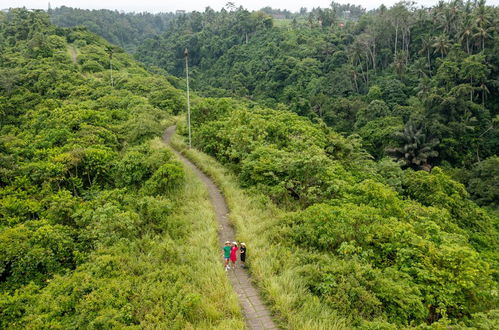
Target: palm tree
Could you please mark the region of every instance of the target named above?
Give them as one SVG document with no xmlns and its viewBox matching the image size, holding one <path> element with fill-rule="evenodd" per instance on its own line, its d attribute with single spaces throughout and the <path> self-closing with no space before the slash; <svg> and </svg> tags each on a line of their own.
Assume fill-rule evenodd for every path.
<svg viewBox="0 0 499 330">
<path fill-rule="evenodd" d="M 354 69 L 355 70 L 357 69 L 355 68 L 360 68 L 361 72 L 361 76 L 366 84 L 367 84 L 366 76 L 365 76 L 363 68 L 362 58 L 365 50 L 363 46 L 358 42 L 357 41 L 352 44 L 352 45 L 349 50 L 349 55 L 350 63 Z M 357 78 L 357 74 L 355 77 Z"/>
<path fill-rule="evenodd" d="M 411 66 L 412 71 L 416 74 L 417 74 L 418 78 L 423 78 L 428 77 L 428 66 L 424 58 L 419 58 L 413 62 Z"/>
<path fill-rule="evenodd" d="M 423 77 L 418 85 L 416 89 L 418 98 L 419 98 L 424 102 L 427 100 L 432 90 L 431 81 L 428 77 Z"/>
<path fill-rule="evenodd" d="M 479 27 L 478 26 L 477 31 L 473 36 L 480 41 L 480 43 L 482 51 L 485 49 L 485 40 L 489 38 L 490 36 L 490 34 L 491 28 L 485 29 L 487 28 Z"/>
<path fill-rule="evenodd" d="M 443 30 L 446 35 L 451 35 L 454 29 L 455 24 L 457 19 L 457 8 L 455 3 L 450 3 L 442 7 L 442 8 L 438 15 L 440 23 L 439 26 Z"/>
<path fill-rule="evenodd" d="M 469 55 L 470 53 L 470 42 L 469 44 L 470 38 L 474 37 L 473 36 L 474 25 L 473 22 L 472 17 L 468 15 L 465 19 L 463 24 L 461 33 L 460 37 L 460 41 L 462 42 L 466 41 L 466 50 Z"/>
<path fill-rule="evenodd" d="M 421 49 L 418 53 L 421 55 L 425 53 L 426 53 L 427 60 L 428 62 L 428 67 L 430 76 L 431 78 L 431 54 L 430 54 L 432 47 L 432 40 L 430 35 L 427 34 L 423 36 L 421 40 L 422 46 L 421 44 Z"/>
<path fill-rule="evenodd" d="M 435 49 L 434 53 L 439 52 L 440 52 L 442 58 L 446 55 L 449 49 L 450 45 L 450 44 L 449 40 L 447 36 L 443 34 L 440 35 L 434 39 L 434 43 L 432 45 L 433 49 L 434 47 Z"/>
<path fill-rule="evenodd" d="M 490 21 L 489 21 L 487 9 L 485 5 L 485 0 L 480 0 L 476 8 L 476 15 L 475 13 L 476 21 L 476 25 L 481 28 L 484 28 L 490 24 Z"/>
<path fill-rule="evenodd" d="M 392 65 L 396 72 L 401 77 L 405 70 L 406 60 L 406 55 L 405 51 L 401 51 L 395 55 L 394 61 Z"/>
<path fill-rule="evenodd" d="M 482 81 L 478 89 L 481 90 L 482 98 L 482 105 L 485 106 L 485 104 L 486 94 L 490 94 L 490 92 L 488 88 L 484 82 Z"/>
<path fill-rule="evenodd" d="M 438 152 L 434 149 L 439 143 L 438 139 L 429 139 L 428 140 L 423 127 L 419 127 L 412 122 L 408 122 L 405 127 L 403 132 L 400 132 L 395 135 L 400 139 L 401 147 L 389 148 L 388 147 L 387 152 L 405 163 L 405 167 L 410 167 L 414 169 L 420 169 L 430 171 L 432 166 L 429 162 L 430 158 L 438 157 Z"/>
</svg>

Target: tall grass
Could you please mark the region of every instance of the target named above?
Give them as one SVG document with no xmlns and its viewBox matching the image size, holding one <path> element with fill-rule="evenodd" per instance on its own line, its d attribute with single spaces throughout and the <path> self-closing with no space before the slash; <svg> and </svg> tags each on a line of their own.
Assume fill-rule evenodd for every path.
<svg viewBox="0 0 499 330">
<path fill-rule="evenodd" d="M 185 167 L 185 182 L 167 198 L 170 203 L 158 204 L 162 207 L 172 206 L 171 214 L 165 215 L 159 214 L 153 221 L 156 226 L 145 226 L 146 230 L 125 238 L 116 238 L 112 244 L 98 246 L 74 271 L 58 275 L 48 280 L 46 287 L 40 288 L 33 283 L 12 295 L 0 295 L 0 329 L 4 323 L 10 329 L 109 329 L 113 328 L 149 329 L 244 329 L 245 324 L 236 295 L 226 275 L 220 258 L 215 217 L 206 187 L 189 168 Z M 158 140 L 153 142 L 155 148 L 167 148 Z M 138 194 L 121 196 L 140 199 L 144 197 Z M 108 230 L 107 234 L 112 236 L 113 232 Z M 118 218 L 116 225 L 120 225 Z"/>
<path fill-rule="evenodd" d="M 176 203 L 183 204 L 173 217 L 189 225 L 190 229 L 186 241 L 181 243 L 182 258 L 187 262 L 193 285 L 192 291 L 199 293 L 201 297 L 201 302 L 205 315 L 206 320 L 197 320 L 194 328 L 201 329 L 205 328 L 230 329 L 244 329 L 244 322 L 236 295 L 224 271 L 220 257 L 217 235 L 217 226 L 212 205 L 206 188 L 189 167 L 185 167 L 186 175 L 185 193 L 178 196 Z"/>
<path fill-rule="evenodd" d="M 242 242 L 246 242 L 248 249 L 248 265 L 253 278 L 276 316 L 282 327 L 292 329 L 341 329 L 348 328 L 348 321 L 337 315 L 335 311 L 321 304 L 319 299 L 310 294 L 297 273 L 299 269 L 298 257 L 291 248 L 275 243 L 279 234 L 279 224 L 285 212 L 280 210 L 263 196 L 243 191 L 239 186 L 235 177 L 230 173 L 213 158 L 194 149 L 188 149 L 184 141 L 175 134 L 172 139 L 172 144 L 174 148 L 180 151 L 214 180 L 223 192 L 230 210 L 230 218 L 237 230 L 237 239 Z"/>
</svg>

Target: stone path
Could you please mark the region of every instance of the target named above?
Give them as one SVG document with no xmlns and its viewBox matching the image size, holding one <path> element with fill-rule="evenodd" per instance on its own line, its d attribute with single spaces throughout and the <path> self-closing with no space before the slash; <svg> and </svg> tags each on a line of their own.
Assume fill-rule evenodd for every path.
<svg viewBox="0 0 499 330">
<path fill-rule="evenodd" d="M 75 47 L 74 46 L 70 46 L 70 51 L 72 60 L 75 65 L 77 62 L 77 52 Z"/>
<path fill-rule="evenodd" d="M 245 317 L 247 329 L 278 329 L 274 323 L 268 309 L 262 301 L 257 290 L 251 282 L 250 276 L 246 270 L 239 268 L 235 270 L 228 270 L 228 276 L 237 295 Z M 206 185 L 216 213 L 216 219 L 220 225 L 219 232 L 219 241 L 221 249 L 225 241 L 235 241 L 235 233 L 228 216 L 228 208 L 224 198 L 219 189 L 209 177 L 200 170 L 190 161 L 177 151 L 173 150 L 185 165 L 189 166 L 202 181 Z M 167 129 L 163 137 L 165 143 L 169 143 L 171 137 L 175 132 L 176 127 L 172 126 Z"/>
</svg>

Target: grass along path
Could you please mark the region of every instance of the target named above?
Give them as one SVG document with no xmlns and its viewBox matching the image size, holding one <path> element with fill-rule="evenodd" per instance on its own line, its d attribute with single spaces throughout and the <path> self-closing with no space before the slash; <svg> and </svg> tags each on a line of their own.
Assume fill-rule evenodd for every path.
<svg viewBox="0 0 499 330">
<path fill-rule="evenodd" d="M 188 149 L 183 139 L 177 135 L 172 135 L 170 144 L 201 169 L 204 173 L 208 174 L 222 191 L 230 210 L 230 219 L 236 228 L 238 240 L 246 242 L 248 249 L 247 263 L 252 277 L 272 311 L 279 316 L 278 321 L 280 327 L 288 329 L 307 329 L 330 330 L 351 328 L 349 321 L 338 315 L 336 311 L 321 303 L 319 299 L 311 294 L 298 274 L 300 268 L 298 260 L 299 256 L 288 248 L 275 243 L 276 228 L 279 228 L 280 221 L 284 215 L 284 211 L 278 208 L 263 196 L 256 194 L 250 194 L 241 189 L 236 178 L 223 166 L 213 158 L 195 149 Z"/>
<path fill-rule="evenodd" d="M 241 307 L 242 306 L 246 322 L 247 329 L 277 329 L 272 319 L 270 312 L 261 299 L 257 290 L 251 282 L 248 272 L 240 267 L 228 272 L 228 276 L 234 289 L 238 296 Z M 223 196 L 218 188 L 210 178 L 200 170 L 190 161 L 180 153 L 178 151 L 177 154 L 184 164 L 192 170 L 203 182 L 207 188 L 212 202 L 219 228 L 219 251 L 226 240 L 235 241 L 235 233 L 228 216 L 229 210 Z M 168 128 L 164 135 L 164 141 L 169 144 L 175 132 L 175 126 Z M 220 263 L 220 270 L 222 268 Z"/>
<path fill-rule="evenodd" d="M 172 216 L 172 223 L 187 223 L 189 230 L 185 242 L 181 243 L 183 254 L 184 262 L 189 265 L 189 276 L 192 280 L 192 288 L 188 291 L 195 292 L 200 299 L 197 303 L 201 308 L 200 313 L 188 329 L 244 329 L 244 321 L 237 298 L 230 284 L 226 279 L 224 270 L 219 265 L 217 233 L 214 215 L 212 211 L 210 197 L 205 186 L 189 167 L 185 166 L 186 175 L 185 192 L 180 196 L 182 205 Z M 172 324 L 170 328 L 176 328 Z"/>
</svg>

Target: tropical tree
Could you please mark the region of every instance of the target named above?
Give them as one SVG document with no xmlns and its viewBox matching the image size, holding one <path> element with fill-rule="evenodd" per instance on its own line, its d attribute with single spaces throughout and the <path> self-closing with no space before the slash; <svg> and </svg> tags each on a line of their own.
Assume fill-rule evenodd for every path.
<svg viewBox="0 0 499 330">
<path fill-rule="evenodd" d="M 473 36 L 478 42 L 480 46 L 482 51 L 485 50 L 485 40 L 489 39 L 490 37 L 490 31 L 493 29 L 491 28 L 477 27 L 476 30 L 477 31 Z"/>
<path fill-rule="evenodd" d="M 470 43 L 470 39 L 472 39 L 474 35 L 474 32 L 473 34 L 475 28 L 473 20 L 471 15 L 466 15 L 464 18 L 461 32 L 460 39 L 461 42 L 465 42 L 466 48 L 467 53 L 470 54 L 471 52 Z"/>
<path fill-rule="evenodd" d="M 434 138 L 429 138 L 426 133 L 424 127 L 413 122 L 408 122 L 405 126 L 403 132 L 399 132 L 394 135 L 399 140 L 400 146 L 398 147 L 386 149 L 388 150 L 386 151 L 397 159 L 404 162 L 406 167 L 410 167 L 414 169 L 422 169 L 428 171 L 432 168 L 431 159 L 438 156 L 438 152 L 434 149 L 439 143 L 438 139 Z"/>
<path fill-rule="evenodd" d="M 438 52 L 440 53 L 442 58 L 448 53 L 450 46 L 450 42 L 446 34 L 442 34 L 434 38 L 432 46 L 435 50 L 434 49 L 434 53 Z"/>
<path fill-rule="evenodd" d="M 421 55 L 424 54 L 426 55 L 428 69 L 431 78 L 431 51 L 433 47 L 433 41 L 432 37 L 428 34 L 425 35 L 421 37 L 421 48 L 418 53 Z"/>
</svg>

